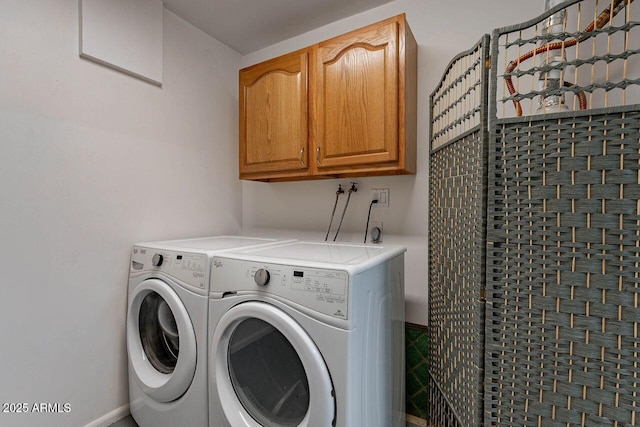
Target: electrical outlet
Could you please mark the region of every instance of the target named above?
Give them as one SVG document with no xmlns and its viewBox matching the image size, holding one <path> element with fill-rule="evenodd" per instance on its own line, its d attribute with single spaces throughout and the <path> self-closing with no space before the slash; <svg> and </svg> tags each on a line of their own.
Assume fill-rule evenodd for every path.
<svg viewBox="0 0 640 427">
<path fill-rule="evenodd" d="M 374 221 L 370 224 L 369 236 L 370 234 L 370 242 L 373 243 L 382 243 L 383 229 L 383 222 L 381 221 L 378 222 Z"/>
<path fill-rule="evenodd" d="M 372 188 L 371 191 L 371 201 L 377 199 L 378 203 L 373 205 L 373 207 L 389 207 L 389 188 Z"/>
</svg>

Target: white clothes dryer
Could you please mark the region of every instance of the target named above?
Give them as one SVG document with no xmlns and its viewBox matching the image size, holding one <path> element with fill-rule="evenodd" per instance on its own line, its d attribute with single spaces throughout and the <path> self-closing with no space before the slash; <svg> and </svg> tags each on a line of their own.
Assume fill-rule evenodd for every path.
<svg viewBox="0 0 640 427">
<path fill-rule="evenodd" d="M 127 341 L 130 405 L 131 414 L 140 427 L 208 426 L 207 371 L 208 301 L 211 266 L 213 256 L 227 249 L 257 245 L 274 244 L 277 240 L 229 236 L 136 244 L 132 249 L 128 291 L 127 328 Z"/>
<path fill-rule="evenodd" d="M 404 247 L 303 242 L 292 242 L 268 247 L 234 250 L 214 257 L 209 309 L 209 401 L 210 427 L 404 427 Z"/>
</svg>

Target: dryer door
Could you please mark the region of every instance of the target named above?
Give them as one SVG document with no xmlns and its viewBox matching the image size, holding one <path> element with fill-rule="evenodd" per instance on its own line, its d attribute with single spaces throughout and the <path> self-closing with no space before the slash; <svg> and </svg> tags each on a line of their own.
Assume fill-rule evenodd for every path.
<svg viewBox="0 0 640 427">
<path fill-rule="evenodd" d="M 267 427 L 296 426 L 331 426 L 335 416 L 335 404 L 332 384 L 328 369 L 317 347 L 302 327 L 286 313 L 270 304 L 252 301 L 237 305 L 222 316 L 216 327 L 211 345 L 211 352 L 217 396 L 223 409 L 226 420 L 231 426 L 263 426 Z"/>
<path fill-rule="evenodd" d="M 196 344 L 195 333 L 188 313 L 179 297 L 168 284 L 158 279 L 147 279 L 136 287 L 130 298 L 127 322 L 127 345 L 132 373 L 145 393 L 159 402 L 169 402 L 177 399 L 185 393 L 192 381 L 196 366 Z"/>
</svg>

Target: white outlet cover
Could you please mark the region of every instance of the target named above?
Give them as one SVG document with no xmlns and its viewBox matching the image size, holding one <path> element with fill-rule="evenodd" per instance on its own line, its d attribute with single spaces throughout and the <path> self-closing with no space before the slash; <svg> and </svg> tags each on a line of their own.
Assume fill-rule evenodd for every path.
<svg viewBox="0 0 640 427">
<path fill-rule="evenodd" d="M 375 207 L 389 207 L 389 188 L 372 188 L 371 191 L 371 200 L 377 199 L 378 203 L 373 205 Z"/>
</svg>

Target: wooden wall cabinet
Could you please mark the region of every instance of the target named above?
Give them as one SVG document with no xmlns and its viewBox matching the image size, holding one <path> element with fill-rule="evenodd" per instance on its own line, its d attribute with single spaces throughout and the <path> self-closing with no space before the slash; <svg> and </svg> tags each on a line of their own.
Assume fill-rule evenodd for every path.
<svg viewBox="0 0 640 427">
<path fill-rule="evenodd" d="M 240 109 L 239 113 L 240 123 L 239 133 L 240 143 L 239 153 L 240 157 L 239 169 L 241 179 L 254 179 L 304 177 L 309 175 L 308 156 L 308 50 L 304 49 L 240 70 L 239 83 Z"/>
<path fill-rule="evenodd" d="M 240 70 L 240 178 L 258 180 L 285 180 L 415 173 L 416 156 L 417 68 L 417 45 L 403 14 L 320 43 L 305 49 Z"/>
</svg>

